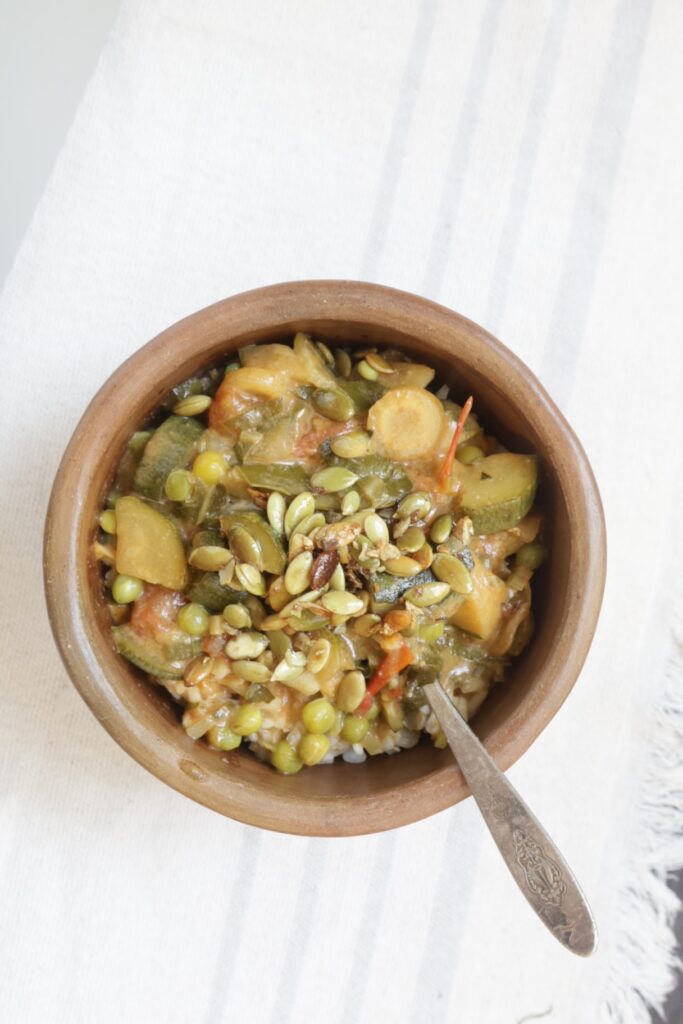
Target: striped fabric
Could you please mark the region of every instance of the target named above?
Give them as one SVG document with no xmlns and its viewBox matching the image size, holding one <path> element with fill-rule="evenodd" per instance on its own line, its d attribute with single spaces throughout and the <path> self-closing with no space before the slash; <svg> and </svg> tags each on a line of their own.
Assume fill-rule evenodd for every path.
<svg viewBox="0 0 683 1024">
<path fill-rule="evenodd" d="M 0 1001 L 6 1021 L 98 1024 L 123 1021 L 366 1024 L 508 1024 L 535 1019 L 572 1024 L 641 1024 L 671 985 L 673 899 L 664 883 L 665 872 L 681 862 L 683 701 L 674 635 L 681 602 L 681 339 L 683 12 L 676 0 L 260 0 L 125 0 L 0 301 L 5 386 L 0 403 L 3 527 L 0 533 L 4 651 L 0 880 L 4 921 Z M 387 835 L 341 840 L 310 840 L 261 832 L 221 818 L 164 787 L 120 751 L 81 703 L 56 658 L 41 600 L 40 533 L 49 487 L 63 447 L 90 396 L 117 364 L 162 327 L 220 297 L 269 282 L 308 277 L 360 277 L 423 293 L 486 325 L 536 370 L 582 437 L 598 475 L 609 521 L 610 565 L 603 617 L 582 679 L 564 708 L 510 776 L 558 842 L 590 897 L 600 926 L 602 945 L 592 961 L 576 961 L 550 940 L 513 886 L 471 803 Z"/>
</svg>

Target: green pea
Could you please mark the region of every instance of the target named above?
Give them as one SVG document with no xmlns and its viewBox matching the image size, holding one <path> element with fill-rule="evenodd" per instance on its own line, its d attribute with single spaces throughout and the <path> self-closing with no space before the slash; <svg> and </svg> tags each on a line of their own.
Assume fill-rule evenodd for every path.
<svg viewBox="0 0 683 1024">
<path fill-rule="evenodd" d="M 242 741 L 242 737 L 233 731 L 227 726 L 215 726 L 210 729 L 207 735 L 208 741 L 212 746 L 225 751 L 233 750 L 240 746 Z"/>
<path fill-rule="evenodd" d="M 459 462 L 465 465 L 468 465 L 484 457 L 484 453 L 482 449 L 474 445 L 466 445 L 458 450 L 456 457 Z"/>
<path fill-rule="evenodd" d="M 300 758 L 306 766 L 312 766 L 318 764 L 326 755 L 329 749 L 330 742 L 327 736 L 319 734 L 310 733 L 306 733 L 301 739 L 298 745 L 297 751 Z"/>
<path fill-rule="evenodd" d="M 236 709 L 231 716 L 230 725 L 233 731 L 238 735 L 243 736 L 247 736 L 258 731 L 262 724 L 263 720 L 262 712 L 256 704 L 247 703 Z"/>
<path fill-rule="evenodd" d="M 303 763 L 297 753 L 289 743 L 285 740 L 280 740 L 271 754 L 271 763 L 275 769 L 283 774 L 293 774 L 299 771 L 302 767 Z"/>
<path fill-rule="evenodd" d="M 190 473 L 182 469 L 174 469 L 168 476 L 165 483 L 165 495 L 169 500 L 177 502 L 186 502 L 191 495 L 193 488 L 192 477 Z"/>
<path fill-rule="evenodd" d="M 112 585 L 112 594 L 116 603 L 121 604 L 125 604 L 130 603 L 136 600 L 142 595 L 143 589 L 143 582 L 139 578 L 126 575 L 117 575 Z"/>
<path fill-rule="evenodd" d="M 319 698 L 304 705 L 302 710 L 301 717 L 303 723 L 308 732 L 316 734 L 321 734 L 329 731 L 334 726 L 336 717 L 335 710 L 331 703 L 323 698 Z"/>
<path fill-rule="evenodd" d="M 192 636 L 202 636 L 206 634 L 209 627 L 209 615 L 204 605 L 192 602 L 185 605 L 179 610 L 176 621 L 182 630 Z"/>
<path fill-rule="evenodd" d="M 532 570 L 538 569 L 545 561 L 546 553 L 544 546 L 537 542 L 524 544 L 516 553 L 516 564 Z"/>
<path fill-rule="evenodd" d="M 99 520 L 99 524 L 102 530 L 106 533 L 112 535 L 116 533 L 116 516 L 114 510 L 108 509 L 101 513 Z"/>
<path fill-rule="evenodd" d="M 341 738 L 352 744 L 360 743 L 368 732 L 369 726 L 368 718 L 353 715 L 349 715 L 345 720 L 341 733 Z"/>
</svg>

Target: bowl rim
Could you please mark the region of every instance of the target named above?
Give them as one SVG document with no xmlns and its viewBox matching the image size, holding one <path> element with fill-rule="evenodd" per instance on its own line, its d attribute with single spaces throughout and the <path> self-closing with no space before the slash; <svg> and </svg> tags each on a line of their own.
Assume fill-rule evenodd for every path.
<svg viewBox="0 0 683 1024">
<path fill-rule="evenodd" d="M 459 802 L 470 793 L 455 763 L 420 778 L 397 785 L 379 800 L 376 794 L 354 798 L 354 808 L 326 797 L 279 799 L 277 812 L 272 809 L 273 798 L 221 776 L 222 788 L 212 785 L 200 769 L 140 723 L 132 711 L 116 694 L 95 651 L 84 599 L 85 573 L 82 546 L 77 542 L 89 466 L 76 458 L 86 449 L 88 432 L 120 385 L 146 361 L 159 358 L 165 366 L 183 350 L 188 361 L 190 338 L 233 324 L 267 326 L 271 318 L 273 335 L 302 319 L 323 324 L 326 318 L 393 329 L 428 340 L 430 333 L 454 328 L 466 335 L 475 361 L 483 356 L 494 359 L 500 369 L 523 381 L 551 440 L 562 449 L 563 458 L 555 468 L 560 475 L 563 459 L 572 464 L 566 471 L 581 482 L 572 498 L 575 520 L 583 522 L 585 543 L 578 555 L 587 585 L 582 600 L 571 607 L 573 635 L 565 641 L 566 655 L 536 708 L 508 743 L 496 745 L 494 736 L 486 745 L 501 769 L 506 770 L 527 750 L 561 707 L 578 677 L 590 647 L 601 606 L 606 570 L 606 544 L 604 515 L 597 484 L 583 447 L 565 418 L 530 369 L 504 345 L 483 328 L 455 312 L 425 298 L 385 286 L 346 280 L 312 280 L 281 283 L 239 293 L 206 307 L 173 324 L 138 349 L 111 374 L 90 401 L 72 435 L 57 470 L 48 505 L 44 537 L 44 582 L 49 621 L 60 655 L 75 688 L 116 742 L 156 777 L 197 802 L 242 822 L 292 834 L 335 836 L 375 833 L 419 820 Z M 158 405 L 161 395 L 147 407 Z"/>
</svg>

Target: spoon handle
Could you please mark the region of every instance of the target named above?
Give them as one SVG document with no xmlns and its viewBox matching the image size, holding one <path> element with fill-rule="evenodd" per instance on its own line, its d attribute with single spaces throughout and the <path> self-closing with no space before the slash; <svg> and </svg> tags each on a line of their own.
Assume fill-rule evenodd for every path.
<svg viewBox="0 0 683 1024">
<path fill-rule="evenodd" d="M 424 686 L 424 691 L 491 834 L 519 888 L 535 912 L 556 938 L 572 952 L 582 956 L 590 955 L 597 946 L 597 928 L 588 904 L 574 876 L 553 842 L 454 706 L 440 684 L 435 682 Z"/>
</svg>

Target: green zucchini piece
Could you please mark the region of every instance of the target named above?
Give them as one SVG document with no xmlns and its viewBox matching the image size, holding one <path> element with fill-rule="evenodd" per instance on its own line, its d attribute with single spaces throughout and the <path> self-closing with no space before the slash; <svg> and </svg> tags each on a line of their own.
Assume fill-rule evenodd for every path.
<svg viewBox="0 0 683 1024">
<path fill-rule="evenodd" d="M 373 454 L 353 459 L 344 459 L 334 455 L 330 460 L 332 464 L 343 466 L 355 474 L 358 478 L 354 488 L 365 502 L 375 508 L 387 508 L 398 502 L 412 490 L 412 484 L 401 464 L 377 454 Z"/>
<path fill-rule="evenodd" d="M 291 496 L 301 493 L 309 488 L 309 478 L 301 466 L 295 465 L 250 463 L 240 466 L 239 470 L 249 485 L 255 488 L 278 491 L 284 495 Z"/>
<path fill-rule="evenodd" d="M 256 511 L 234 511 L 221 518 L 221 527 L 225 535 L 229 536 L 231 530 L 237 526 L 241 527 L 249 533 L 260 549 L 261 567 L 263 571 L 279 575 L 284 572 L 287 562 L 287 557 L 281 539 L 264 516 Z"/>
<path fill-rule="evenodd" d="M 426 584 L 435 580 L 433 573 L 428 568 L 412 577 L 397 577 L 385 572 L 373 573 L 369 579 L 369 586 L 372 597 L 376 602 L 394 604 L 399 601 L 405 591 L 412 587 Z"/>
<path fill-rule="evenodd" d="M 196 444 L 204 429 L 203 425 L 194 418 L 171 415 L 157 429 L 146 444 L 143 454 L 134 476 L 134 491 L 154 500 L 163 500 L 165 481 L 172 469 L 185 467 L 191 458 Z"/>
<path fill-rule="evenodd" d="M 349 381 L 345 380 L 339 381 L 339 387 L 346 393 L 353 403 L 357 412 L 366 412 L 378 399 L 384 395 L 385 390 L 379 382 L 360 379 Z"/>
<path fill-rule="evenodd" d="M 187 593 L 188 600 L 202 605 L 212 614 L 219 614 L 227 604 L 242 602 L 247 596 L 246 592 L 235 590 L 220 583 L 218 573 L 202 573 L 191 585 Z"/>
<path fill-rule="evenodd" d="M 538 468 L 535 456 L 506 453 L 500 453 L 486 457 L 467 469 L 471 471 L 466 476 L 462 493 L 461 512 L 472 520 L 474 534 L 481 535 L 503 531 L 515 526 L 532 507 L 537 489 Z"/>
<path fill-rule="evenodd" d="M 178 645 L 173 643 L 164 648 L 154 641 L 140 635 L 128 624 L 112 627 L 112 633 L 116 650 L 129 661 L 151 675 L 164 679 L 181 679 L 187 662 L 201 652 L 201 641 L 197 638 L 188 638 L 188 642 Z"/>
</svg>

